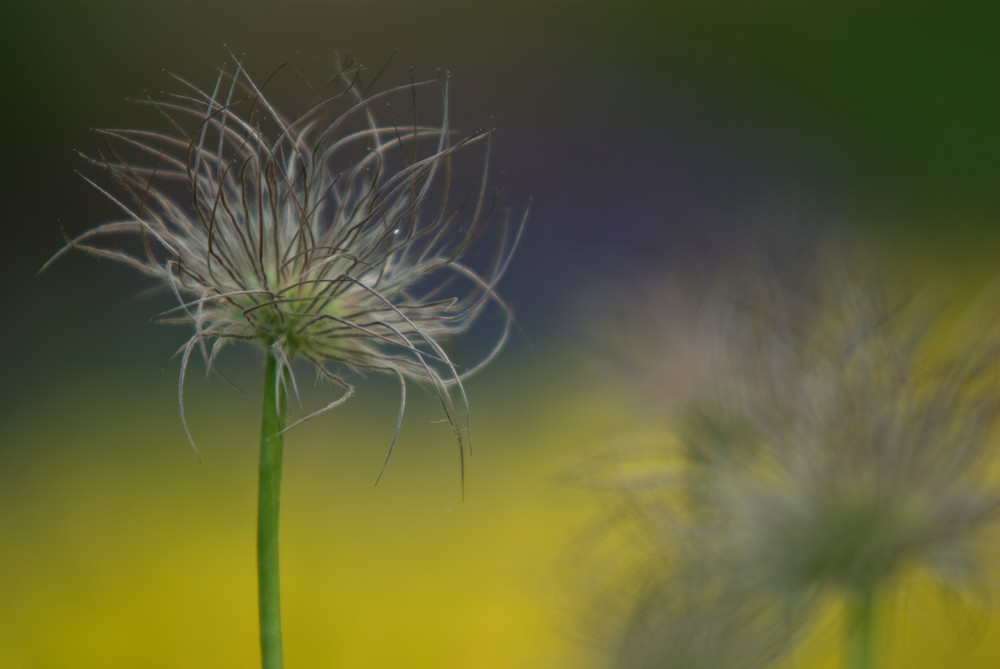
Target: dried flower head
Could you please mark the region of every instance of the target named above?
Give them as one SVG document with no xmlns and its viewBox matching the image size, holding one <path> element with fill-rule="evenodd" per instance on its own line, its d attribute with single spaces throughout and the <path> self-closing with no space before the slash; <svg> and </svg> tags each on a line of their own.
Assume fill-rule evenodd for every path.
<svg viewBox="0 0 1000 669">
<path fill-rule="evenodd" d="M 716 328 L 728 339 L 726 358 L 717 366 L 714 392 L 671 424 L 671 437 L 642 465 L 617 478 L 619 499 L 644 555 L 621 638 L 621 666 L 647 666 L 650 657 L 694 656 L 699 660 L 682 666 L 763 667 L 794 646 L 825 604 L 835 600 L 860 607 L 867 630 L 874 600 L 917 569 L 956 590 L 983 577 L 992 556 L 985 549 L 1000 520 L 1000 487 L 995 483 L 998 351 L 994 328 L 980 319 L 955 336 L 942 321 L 940 310 L 926 309 L 916 297 L 895 302 L 880 288 L 858 284 L 859 269 L 828 265 L 810 281 L 746 280 L 720 297 L 731 306 L 716 309 Z"/>
<path fill-rule="evenodd" d="M 967 331 L 950 337 L 937 309 L 928 308 L 915 298 L 894 302 L 877 288 L 862 289 L 847 271 L 829 270 L 818 296 L 808 301 L 786 287 L 774 286 L 738 335 L 747 349 L 742 350 L 741 413 L 750 420 L 759 450 L 753 459 L 756 477 L 725 472 L 729 479 L 718 493 L 733 523 L 754 529 L 743 546 L 743 558 L 769 566 L 755 571 L 761 576 L 799 588 L 834 586 L 850 594 L 887 585 L 909 565 L 926 568 L 943 581 L 956 586 L 981 573 L 980 553 L 970 549 L 981 532 L 1000 520 L 1000 488 L 991 479 L 995 457 L 995 431 L 1000 399 L 996 382 L 998 351 L 991 325 L 979 318 Z"/>
<path fill-rule="evenodd" d="M 511 226 L 487 189 L 488 131 L 457 137 L 448 117 L 448 79 L 414 82 L 369 94 L 358 63 L 343 65 L 302 114 L 291 118 L 279 112 L 237 59 L 206 90 L 177 77 L 185 92 L 146 102 L 162 116 L 166 130 L 103 130 L 109 153 L 89 161 L 109 173 L 125 198 L 91 182 L 120 208 L 124 217 L 84 232 L 66 246 L 125 263 L 170 288 L 181 304 L 165 319 L 190 323 L 195 330 L 181 351 L 180 395 L 190 355 L 199 347 L 210 370 L 222 346 L 237 340 L 270 349 L 293 389 L 292 361 L 302 358 L 345 391 L 322 412 L 344 402 L 353 391 L 342 372 L 387 372 L 399 379 L 401 398 L 396 433 L 404 412 L 407 379 L 425 383 L 436 391 L 461 448 L 468 415 L 462 380 L 498 354 L 510 331 L 510 313 L 494 291 L 515 247 L 522 226 Z M 475 366 L 460 368 L 446 352 L 446 342 L 466 331 L 489 304 L 498 305 L 506 320 L 491 351 Z M 480 166 L 470 169 L 464 161 L 458 167 L 479 181 L 458 199 L 452 188 L 455 163 L 476 146 L 486 149 Z M 418 93 L 437 87 L 441 117 L 429 124 L 418 118 Z M 489 244 L 483 233 L 493 235 L 492 259 L 478 270 L 465 262 L 473 243 Z M 123 234 L 139 236 L 140 250 L 116 249 L 103 240 Z M 398 124 L 393 111 L 410 107 L 414 118 Z"/>
</svg>

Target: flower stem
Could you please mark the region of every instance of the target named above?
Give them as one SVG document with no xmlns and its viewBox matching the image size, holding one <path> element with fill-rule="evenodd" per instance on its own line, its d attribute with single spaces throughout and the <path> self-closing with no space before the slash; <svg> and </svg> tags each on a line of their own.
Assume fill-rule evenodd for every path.
<svg viewBox="0 0 1000 669">
<path fill-rule="evenodd" d="M 269 351 L 267 357 L 263 395 L 259 482 L 257 552 L 260 637 L 262 664 L 262 669 L 279 669 L 283 666 L 280 609 L 279 566 L 279 510 L 282 461 L 283 437 L 280 433 L 284 429 L 287 400 L 283 383 L 279 379 L 279 366 L 273 353 Z"/>
<path fill-rule="evenodd" d="M 873 669 L 875 665 L 874 649 L 876 587 L 868 586 L 856 593 L 855 598 L 850 601 L 846 618 L 846 669 Z"/>
</svg>

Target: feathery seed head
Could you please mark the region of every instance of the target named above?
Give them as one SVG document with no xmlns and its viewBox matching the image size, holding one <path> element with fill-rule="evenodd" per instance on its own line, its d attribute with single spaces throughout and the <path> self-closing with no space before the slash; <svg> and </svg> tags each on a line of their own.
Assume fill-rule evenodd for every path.
<svg viewBox="0 0 1000 669">
<path fill-rule="evenodd" d="M 302 358 L 347 391 L 324 410 L 341 403 L 352 391 L 341 370 L 389 372 L 400 380 L 404 409 L 406 378 L 434 387 L 461 445 L 467 408 L 461 379 L 497 355 L 510 331 L 510 313 L 494 291 L 515 247 L 523 222 L 512 227 L 486 188 L 489 132 L 457 137 L 448 120 L 448 79 L 414 82 L 369 94 L 357 63 L 343 65 L 301 116 L 285 117 L 237 59 L 231 67 L 222 69 L 210 90 L 177 78 L 184 91 L 149 104 L 162 116 L 165 130 L 104 130 L 109 154 L 91 162 L 109 173 L 125 197 L 93 184 L 122 209 L 123 217 L 85 232 L 66 245 L 123 262 L 169 287 L 181 304 L 165 319 L 193 324 L 194 332 L 182 350 L 181 387 L 190 354 L 199 347 L 210 369 L 220 348 L 234 340 L 272 349 L 294 387 L 291 361 Z M 460 369 L 444 350 L 445 342 L 466 331 L 489 304 L 500 308 L 506 320 L 490 353 L 477 365 Z M 493 235 L 494 255 L 486 268 L 471 268 L 466 262 L 470 247 L 485 234 Z M 417 99 L 437 87 L 440 117 L 430 125 L 417 117 Z M 123 233 L 137 235 L 142 245 L 139 253 L 115 249 L 102 240 Z M 451 189 L 456 168 L 480 182 L 459 202 Z M 476 146 L 486 150 L 482 164 L 470 170 L 464 156 Z M 414 118 L 402 123 L 394 114 L 410 106 Z"/>
<path fill-rule="evenodd" d="M 762 584 L 798 589 L 834 587 L 850 595 L 884 587 L 911 566 L 922 567 L 953 586 L 976 575 L 977 557 L 970 542 L 1000 521 L 1000 489 L 989 479 L 1000 398 L 995 382 L 998 352 L 987 336 L 945 348 L 939 318 L 922 315 L 914 302 L 890 308 L 884 297 L 845 281 L 812 305 L 784 287 L 773 292 L 775 300 L 737 336 L 754 341 L 752 353 L 743 352 L 749 374 L 737 382 L 744 387 L 741 411 L 755 423 L 763 449 L 756 459 L 769 473 L 767 477 L 725 471 L 719 483 L 719 514 L 727 519 L 719 533 L 740 540 L 739 553 L 747 570 L 762 577 Z M 791 305 L 806 304 L 809 315 Z"/>
<path fill-rule="evenodd" d="M 742 280 L 740 287 L 714 297 L 729 306 L 707 310 L 720 317 L 713 330 L 727 341 L 714 374 L 714 392 L 668 427 L 672 435 L 645 461 L 662 464 L 629 469 L 619 480 L 618 524 L 625 518 L 640 547 L 639 585 L 622 632 L 621 666 L 638 666 L 628 659 L 651 653 L 660 659 L 691 650 L 688 624 L 695 620 L 719 644 L 730 646 L 738 637 L 712 632 L 737 626 L 774 640 L 754 654 L 738 647 L 733 663 L 708 654 L 715 666 L 764 666 L 793 645 L 824 602 L 839 598 L 854 600 L 885 590 L 916 568 L 953 588 L 981 578 L 991 555 L 982 552 L 1000 522 L 1000 489 L 996 482 L 996 433 L 1000 394 L 996 381 L 1000 351 L 994 323 L 972 316 L 967 333 L 942 323 L 939 309 L 926 310 L 915 297 L 895 304 L 880 289 L 858 284 L 858 268 L 821 265 L 820 281 Z"/>
</svg>

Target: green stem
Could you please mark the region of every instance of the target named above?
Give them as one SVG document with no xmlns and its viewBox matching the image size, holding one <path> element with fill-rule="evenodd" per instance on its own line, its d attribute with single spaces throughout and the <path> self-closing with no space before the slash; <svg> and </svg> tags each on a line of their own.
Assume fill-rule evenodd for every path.
<svg viewBox="0 0 1000 669">
<path fill-rule="evenodd" d="M 867 587 L 855 594 L 855 598 L 849 603 L 846 621 L 846 669 L 873 669 L 875 665 L 875 647 L 874 640 L 876 587 Z"/>
<path fill-rule="evenodd" d="M 259 482 L 257 552 L 260 636 L 262 669 L 279 669 L 283 666 L 280 609 L 279 566 L 279 511 L 283 440 L 281 432 L 284 428 L 287 405 L 284 384 L 279 385 L 279 367 L 273 353 L 269 350 L 266 364 L 263 397 Z"/>
</svg>

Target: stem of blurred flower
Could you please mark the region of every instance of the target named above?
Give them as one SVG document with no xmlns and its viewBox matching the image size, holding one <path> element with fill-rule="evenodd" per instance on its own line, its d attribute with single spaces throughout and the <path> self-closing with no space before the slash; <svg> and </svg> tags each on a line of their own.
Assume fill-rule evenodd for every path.
<svg viewBox="0 0 1000 669">
<path fill-rule="evenodd" d="M 847 605 L 846 622 L 846 669 L 873 669 L 875 665 L 874 658 L 874 640 L 876 587 L 868 586 L 863 588 L 852 596 Z"/>
<path fill-rule="evenodd" d="M 272 350 L 268 350 L 263 395 L 259 482 L 257 551 L 260 636 L 262 669 L 281 669 L 283 664 L 281 630 L 279 574 L 279 515 L 283 441 L 281 432 L 284 428 L 287 400 L 284 384 L 279 379 L 279 366 Z"/>
</svg>

